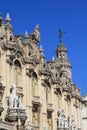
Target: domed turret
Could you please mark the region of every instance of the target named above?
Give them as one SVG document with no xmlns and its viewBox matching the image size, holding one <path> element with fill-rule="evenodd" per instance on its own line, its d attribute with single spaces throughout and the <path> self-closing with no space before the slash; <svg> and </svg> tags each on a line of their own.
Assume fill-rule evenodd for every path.
<svg viewBox="0 0 87 130">
<path fill-rule="evenodd" d="M 68 61 L 67 52 L 68 52 L 67 49 L 62 40 L 62 38 L 64 34 L 64 32 L 62 32 L 59 28 L 59 43 L 56 50 L 57 60 L 58 67 L 60 68 L 60 72 L 63 73 L 64 73 L 65 76 L 66 74 L 69 79 L 72 79 L 71 74 L 71 64 L 69 60 Z"/>
<path fill-rule="evenodd" d="M 67 58 L 67 49 L 64 44 L 63 45 L 62 39 L 64 32 L 62 32 L 59 28 L 59 39 L 60 41 L 58 46 L 56 50 L 56 54 L 58 58 L 58 59 L 62 60 L 66 60 Z"/>
<path fill-rule="evenodd" d="M 59 43 L 57 50 L 58 52 L 62 51 L 67 52 L 67 49 L 63 43 Z"/>
<path fill-rule="evenodd" d="M 57 47 L 56 52 L 57 58 L 59 54 L 60 53 L 62 52 L 67 53 L 67 49 L 63 43 L 59 43 L 58 47 Z"/>
</svg>

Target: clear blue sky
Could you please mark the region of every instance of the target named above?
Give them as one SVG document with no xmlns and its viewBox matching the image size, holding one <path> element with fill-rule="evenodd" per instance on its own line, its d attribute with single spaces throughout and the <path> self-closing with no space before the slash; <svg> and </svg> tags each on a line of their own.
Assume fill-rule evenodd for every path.
<svg viewBox="0 0 87 130">
<path fill-rule="evenodd" d="M 68 49 L 68 56 L 71 62 L 72 66 L 72 74 L 73 82 L 80 88 L 82 96 L 83 95 L 87 93 L 87 0 L 0 0 L 0 11 L 2 14 L 3 18 L 5 18 L 7 12 L 10 13 L 11 21 L 12 19 L 11 24 L 12 24 L 14 29 L 14 33 L 17 34 L 21 33 L 24 34 L 26 30 L 30 33 L 34 31 L 33 30 L 36 24 L 40 24 L 41 40 L 40 45 L 42 45 L 44 50 L 44 53 L 46 57 L 47 61 L 50 60 L 51 60 L 52 56 L 55 56 L 55 51 L 57 47 L 58 43 L 58 28 L 60 28 L 67 33 L 64 35 L 63 41 Z"/>
</svg>

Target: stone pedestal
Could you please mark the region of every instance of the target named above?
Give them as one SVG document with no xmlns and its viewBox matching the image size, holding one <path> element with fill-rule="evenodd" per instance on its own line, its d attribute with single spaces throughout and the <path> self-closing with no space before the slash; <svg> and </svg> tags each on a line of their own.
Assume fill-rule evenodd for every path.
<svg viewBox="0 0 87 130">
<path fill-rule="evenodd" d="M 24 109 L 8 109 L 6 117 L 6 120 L 10 121 L 8 122 L 13 122 L 18 121 L 19 118 L 21 120 L 21 124 L 24 124 L 27 118 L 26 113 Z"/>
</svg>

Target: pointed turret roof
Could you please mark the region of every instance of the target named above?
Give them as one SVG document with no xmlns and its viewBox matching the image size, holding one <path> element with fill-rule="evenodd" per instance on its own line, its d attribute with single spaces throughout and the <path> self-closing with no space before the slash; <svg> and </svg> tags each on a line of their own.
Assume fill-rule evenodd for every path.
<svg viewBox="0 0 87 130">
<path fill-rule="evenodd" d="M 5 21 L 6 19 L 6 22 L 10 22 L 11 20 L 9 14 L 10 13 L 7 13 L 6 17 Z"/>
<path fill-rule="evenodd" d="M 25 39 L 29 39 L 28 31 L 25 31 L 25 37 L 24 35 Z"/>
</svg>

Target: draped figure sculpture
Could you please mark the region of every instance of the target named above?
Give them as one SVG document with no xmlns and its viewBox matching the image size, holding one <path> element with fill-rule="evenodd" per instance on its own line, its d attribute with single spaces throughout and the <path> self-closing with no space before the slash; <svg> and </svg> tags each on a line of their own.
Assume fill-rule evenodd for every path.
<svg viewBox="0 0 87 130">
<path fill-rule="evenodd" d="M 9 109 L 19 109 L 17 108 L 22 109 L 23 109 L 22 99 L 21 98 L 21 94 L 19 97 L 17 94 L 17 90 L 16 85 L 17 84 L 13 83 L 10 95 L 8 99 L 8 105 Z"/>
</svg>

